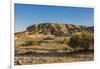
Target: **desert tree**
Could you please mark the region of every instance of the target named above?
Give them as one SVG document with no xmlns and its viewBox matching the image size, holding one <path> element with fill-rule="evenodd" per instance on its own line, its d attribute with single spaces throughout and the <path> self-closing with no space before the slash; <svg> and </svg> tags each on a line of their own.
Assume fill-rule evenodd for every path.
<svg viewBox="0 0 100 69">
<path fill-rule="evenodd" d="M 94 40 L 93 33 L 85 32 L 79 34 L 75 34 L 70 37 L 69 44 L 70 47 L 76 50 L 76 48 L 80 48 L 81 51 L 81 49 L 84 50 L 88 50 L 89 48 L 89 46 L 94 44 Z"/>
</svg>

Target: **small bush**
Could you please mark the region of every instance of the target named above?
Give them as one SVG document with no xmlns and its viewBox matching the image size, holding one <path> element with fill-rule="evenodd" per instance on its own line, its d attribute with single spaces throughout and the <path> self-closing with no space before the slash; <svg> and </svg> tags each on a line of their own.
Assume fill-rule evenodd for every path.
<svg viewBox="0 0 100 69">
<path fill-rule="evenodd" d="M 76 35 L 71 36 L 69 42 L 70 47 L 74 48 L 75 49 L 79 46 L 80 42 L 80 38 L 79 35 L 75 34 Z"/>
<path fill-rule="evenodd" d="M 82 34 L 81 35 L 80 47 L 84 50 L 88 50 L 89 49 L 89 45 L 93 44 L 92 45 L 94 44 L 94 40 L 93 33 L 88 33 L 86 32 Z"/>
<path fill-rule="evenodd" d="M 36 45 L 37 43 L 37 41 L 35 40 L 29 40 L 24 42 L 26 43 L 21 45 L 26 46 Z"/>
</svg>

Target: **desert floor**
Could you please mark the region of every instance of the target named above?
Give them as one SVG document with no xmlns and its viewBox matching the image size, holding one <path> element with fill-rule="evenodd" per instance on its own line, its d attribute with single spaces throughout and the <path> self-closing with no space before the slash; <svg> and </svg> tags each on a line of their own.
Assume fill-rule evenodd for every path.
<svg viewBox="0 0 100 69">
<path fill-rule="evenodd" d="M 15 51 L 14 64 L 17 65 L 28 65 L 37 64 L 41 64 L 56 63 L 60 63 L 73 62 L 88 61 L 93 61 L 94 59 L 94 54 L 93 50 L 85 51 L 77 51 L 73 52 L 71 48 L 68 45 L 66 39 L 67 41 L 69 37 L 62 37 L 46 36 L 42 36 L 41 38 L 41 36 L 37 38 L 34 39 L 38 42 L 36 44 L 29 46 L 22 46 L 23 42 L 24 44 L 26 40 L 29 40 L 29 38 L 24 38 L 19 40 L 15 40 Z M 29 37 L 32 38 L 32 36 Z"/>
</svg>

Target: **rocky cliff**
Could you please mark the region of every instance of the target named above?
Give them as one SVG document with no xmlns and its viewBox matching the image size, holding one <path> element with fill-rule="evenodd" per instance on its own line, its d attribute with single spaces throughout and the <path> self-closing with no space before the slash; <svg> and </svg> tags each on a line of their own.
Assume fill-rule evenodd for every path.
<svg viewBox="0 0 100 69">
<path fill-rule="evenodd" d="M 40 34 L 51 34 L 56 36 L 60 36 L 63 35 L 61 36 L 68 35 L 69 35 L 74 32 L 80 32 L 87 31 L 87 27 L 85 26 L 79 25 L 67 24 L 63 24 L 59 23 L 61 24 L 55 23 L 40 23 L 42 24 L 32 25 L 28 27 L 27 27 L 26 31 L 30 33 L 29 34 L 39 33 Z"/>
</svg>

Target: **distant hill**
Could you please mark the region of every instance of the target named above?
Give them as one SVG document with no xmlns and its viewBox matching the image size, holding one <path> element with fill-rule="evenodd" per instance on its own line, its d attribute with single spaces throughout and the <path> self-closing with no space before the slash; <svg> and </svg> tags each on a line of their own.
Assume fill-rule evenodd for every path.
<svg viewBox="0 0 100 69">
<path fill-rule="evenodd" d="M 61 36 L 65 35 L 69 35 L 74 32 L 80 32 L 88 30 L 87 29 L 87 27 L 85 26 L 80 25 L 66 24 L 52 23 L 44 23 L 40 24 L 34 25 L 27 27 L 26 31 L 27 31 L 31 34 L 38 33 L 42 34 L 40 33 L 45 34 L 51 34 L 57 36 L 63 35 Z"/>
<path fill-rule="evenodd" d="M 27 27 L 25 31 L 15 33 L 15 37 L 18 36 L 16 37 L 26 38 L 28 34 L 29 35 L 33 35 L 37 33 L 40 34 L 48 35 L 48 34 L 56 36 L 70 36 L 72 33 L 77 32 L 83 32 L 88 31 L 89 32 L 93 32 L 94 28 L 93 26 L 91 27 L 86 26 L 82 25 L 66 24 L 56 23 L 42 23 L 40 24 L 36 24 L 35 26 L 35 24 Z"/>
<path fill-rule="evenodd" d="M 88 26 L 88 30 L 92 32 L 94 32 L 94 26 L 90 26 L 89 28 Z"/>
</svg>

